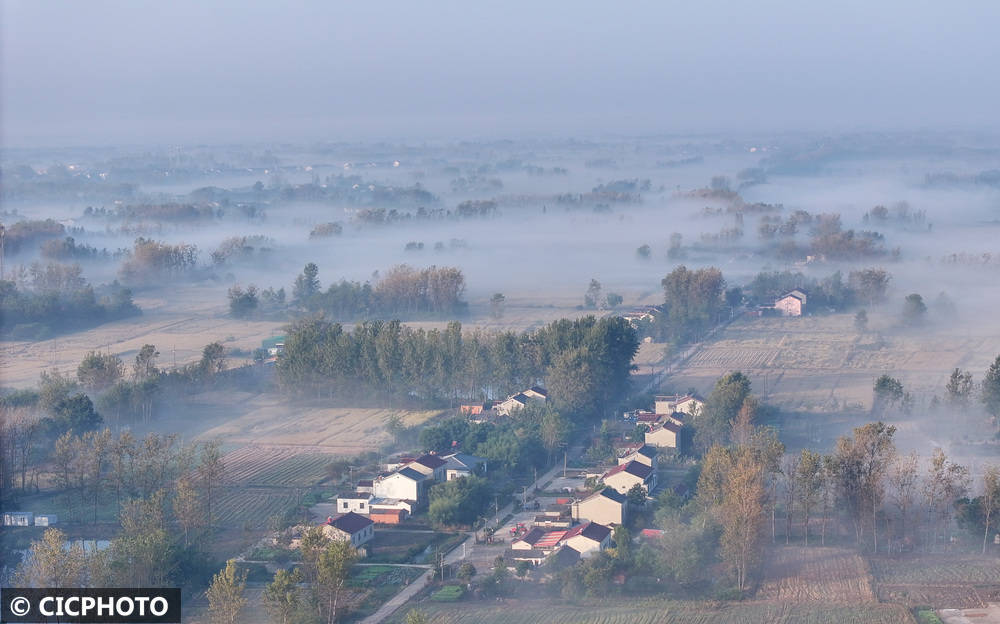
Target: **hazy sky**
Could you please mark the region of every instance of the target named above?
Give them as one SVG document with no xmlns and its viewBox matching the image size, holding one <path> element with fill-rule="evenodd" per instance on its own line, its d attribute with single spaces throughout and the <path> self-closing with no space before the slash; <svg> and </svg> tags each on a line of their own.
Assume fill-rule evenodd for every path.
<svg viewBox="0 0 1000 624">
<path fill-rule="evenodd" d="M 944 2 L 911 0 L 608 2 L 368 2 L 92 1 L 2 0 L 2 132 L 6 145 L 272 140 L 510 136 L 797 129 L 996 128 L 1000 99 L 1000 2 L 993 0 Z"/>
</svg>

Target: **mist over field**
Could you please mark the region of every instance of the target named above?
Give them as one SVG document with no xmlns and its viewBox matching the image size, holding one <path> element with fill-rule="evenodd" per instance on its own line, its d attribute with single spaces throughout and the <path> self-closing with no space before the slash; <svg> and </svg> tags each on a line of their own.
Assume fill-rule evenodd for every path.
<svg viewBox="0 0 1000 624">
<path fill-rule="evenodd" d="M 1000 622 L 1000 125 L 997 121 L 1000 4 L 732 2 L 433 4 L 28 2 L 9 0 L 0 11 L 0 587 L 181 587 L 185 622 L 425 624 L 429 622 L 880 623 Z"/>
</svg>

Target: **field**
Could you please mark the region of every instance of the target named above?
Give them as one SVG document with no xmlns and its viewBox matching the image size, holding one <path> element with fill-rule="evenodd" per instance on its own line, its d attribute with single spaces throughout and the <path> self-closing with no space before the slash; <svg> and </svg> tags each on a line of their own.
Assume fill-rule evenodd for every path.
<svg viewBox="0 0 1000 624">
<path fill-rule="evenodd" d="M 246 528 L 252 530 L 260 530 L 268 528 L 268 521 L 273 516 L 281 516 L 298 503 L 298 493 L 294 490 L 286 488 L 224 488 L 219 493 L 213 505 L 213 525 L 228 528 Z"/>
<path fill-rule="evenodd" d="M 780 547 L 773 550 L 766 566 L 766 576 L 754 598 L 762 600 L 773 600 L 777 602 L 813 602 L 847 604 L 876 603 L 871 576 L 863 559 L 855 552 L 844 549 L 825 547 Z"/>
<path fill-rule="evenodd" d="M 336 455 L 308 452 L 300 452 L 297 448 L 248 445 L 227 454 L 224 459 L 226 479 L 229 483 L 243 485 L 306 487 L 315 485 L 326 479 L 326 468 L 334 459 Z"/>
<path fill-rule="evenodd" d="M 990 557 L 914 555 L 902 557 L 875 557 L 870 560 L 877 583 L 879 599 L 913 606 L 920 605 L 932 605 L 938 608 L 964 608 L 985 607 L 987 603 L 1000 600 L 1000 561 Z"/>
<path fill-rule="evenodd" d="M 430 621 L 439 624 L 518 624 L 525 622 L 544 624 L 826 624 L 835 622 L 839 624 L 902 624 L 914 622 L 906 608 L 893 605 L 875 604 L 860 606 L 818 604 L 754 602 L 709 604 L 696 602 L 647 599 L 619 598 L 573 604 L 562 604 L 549 600 L 511 600 L 504 604 L 465 601 L 449 605 L 427 602 L 420 604 L 419 609 L 427 613 Z M 396 622 L 402 621 L 407 610 L 403 608 L 394 617 Z"/>
</svg>

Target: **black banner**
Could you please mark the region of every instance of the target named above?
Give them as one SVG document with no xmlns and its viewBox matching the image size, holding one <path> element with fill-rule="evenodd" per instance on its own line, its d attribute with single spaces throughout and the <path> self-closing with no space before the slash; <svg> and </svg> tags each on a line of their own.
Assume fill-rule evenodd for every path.
<svg viewBox="0 0 1000 624">
<path fill-rule="evenodd" d="M 11 623 L 115 624 L 120 623 L 179 624 L 181 620 L 181 592 L 179 588 L 143 588 L 133 589 L 111 588 L 44 588 L 2 588 L 0 594 L 0 622 Z"/>
</svg>

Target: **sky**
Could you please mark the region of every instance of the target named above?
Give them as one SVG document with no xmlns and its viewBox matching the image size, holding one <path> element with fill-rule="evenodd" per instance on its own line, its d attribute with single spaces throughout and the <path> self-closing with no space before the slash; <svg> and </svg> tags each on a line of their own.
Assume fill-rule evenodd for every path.
<svg viewBox="0 0 1000 624">
<path fill-rule="evenodd" d="M 383 2 L 107 1 L 3 0 L 0 4 L 0 141 L 11 147 L 161 143 L 594 136 L 710 132 L 997 129 L 1000 98 L 999 1 L 926 2 L 918 0 L 806 0 L 611 2 L 590 0 L 538 2 Z"/>
</svg>

